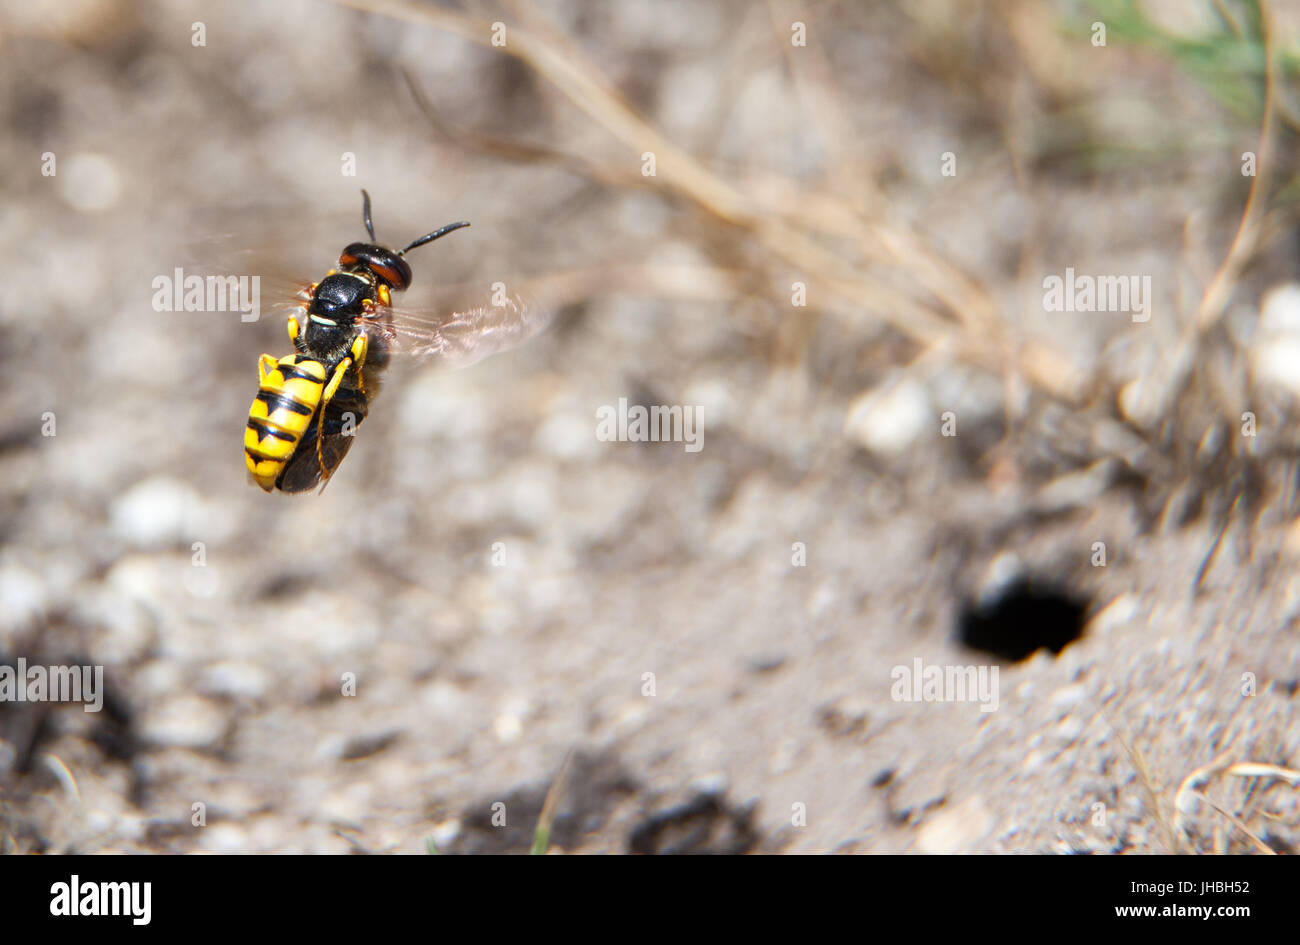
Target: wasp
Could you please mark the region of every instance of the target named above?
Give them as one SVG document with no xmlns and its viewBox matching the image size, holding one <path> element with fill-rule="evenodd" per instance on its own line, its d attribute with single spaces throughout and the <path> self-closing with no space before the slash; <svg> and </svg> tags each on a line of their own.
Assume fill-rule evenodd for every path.
<svg viewBox="0 0 1300 945">
<path fill-rule="evenodd" d="M 515 296 L 492 306 L 436 318 L 394 305 L 393 294 L 409 288 L 413 274 L 404 254 L 471 224 L 463 221 L 442 226 L 396 251 L 376 242 L 369 194 L 363 189 L 363 221 L 371 242 L 349 243 L 323 279 L 297 291 L 286 326 L 296 353 L 279 358 L 263 353 L 259 360 L 259 388 L 249 411 L 244 438 L 245 460 L 253 481 L 265 491 L 303 492 L 326 484 L 350 449 L 357 426 L 364 420 L 393 354 L 451 355 L 466 363 L 513 343 L 539 325 L 535 310 Z"/>
</svg>

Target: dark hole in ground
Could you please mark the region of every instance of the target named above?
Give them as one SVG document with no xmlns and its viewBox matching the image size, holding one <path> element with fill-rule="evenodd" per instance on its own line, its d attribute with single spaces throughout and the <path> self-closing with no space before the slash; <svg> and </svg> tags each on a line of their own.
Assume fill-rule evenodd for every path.
<svg viewBox="0 0 1300 945">
<path fill-rule="evenodd" d="M 565 788 L 559 798 L 550 834 L 550 848 L 577 849 L 587 837 L 599 834 L 619 804 L 639 790 L 640 786 L 624 767 L 618 756 L 612 752 L 592 753 L 580 752 L 575 754 Z M 461 814 L 462 829 L 453 842 L 438 852 L 457 854 L 527 854 L 531 848 L 539 818 L 552 782 L 517 787 L 475 801 Z"/>
<path fill-rule="evenodd" d="M 1088 599 L 1054 583 L 1028 578 L 1017 578 L 989 597 L 964 602 L 959 616 L 958 637 L 967 647 L 1013 662 L 1025 659 L 1042 647 L 1056 654 L 1083 634 L 1085 613 L 1090 603 Z"/>
<path fill-rule="evenodd" d="M 628 849 L 632 854 L 655 855 L 706 854 L 737 855 L 751 852 L 759 838 L 754 822 L 755 810 L 752 805 L 741 806 L 730 804 L 716 794 L 703 791 L 684 803 L 649 816 L 634 828 L 629 838 Z"/>
</svg>

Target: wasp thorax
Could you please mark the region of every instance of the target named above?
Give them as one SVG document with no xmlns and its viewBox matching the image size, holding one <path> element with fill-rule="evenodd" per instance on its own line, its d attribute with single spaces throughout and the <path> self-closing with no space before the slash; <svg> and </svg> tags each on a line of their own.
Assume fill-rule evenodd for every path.
<svg viewBox="0 0 1300 945">
<path fill-rule="evenodd" d="M 325 277 L 316 287 L 309 304 L 298 341 L 299 349 L 303 352 L 331 363 L 347 354 L 348 348 L 356 334 L 358 320 L 364 316 L 367 302 L 375 299 L 374 285 L 357 276 L 344 273 L 334 273 Z"/>
<path fill-rule="evenodd" d="M 365 269 L 393 290 L 402 291 L 410 285 L 412 278 L 412 271 L 407 263 L 398 253 L 383 246 L 359 242 L 348 245 L 338 259 L 340 268 L 354 270 Z"/>
<path fill-rule="evenodd" d="M 322 318 L 345 322 L 362 314 L 363 304 L 367 298 L 374 299 L 372 287 L 364 281 L 351 275 L 336 273 L 328 276 L 317 285 L 309 309 L 309 314 L 321 316 Z"/>
</svg>

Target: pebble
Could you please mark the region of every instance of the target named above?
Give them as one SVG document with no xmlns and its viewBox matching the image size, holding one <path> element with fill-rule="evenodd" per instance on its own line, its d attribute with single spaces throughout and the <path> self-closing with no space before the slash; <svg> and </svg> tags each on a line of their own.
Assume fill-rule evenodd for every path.
<svg viewBox="0 0 1300 945">
<path fill-rule="evenodd" d="M 1087 630 L 1088 635 L 1101 635 L 1106 634 L 1123 626 L 1133 620 L 1137 612 L 1137 604 L 1132 595 L 1125 593 L 1117 596 L 1093 617 Z"/>
<path fill-rule="evenodd" d="M 6 637 L 35 623 L 42 615 L 46 606 L 46 593 L 44 583 L 38 574 L 22 566 L 10 565 L 0 568 L 0 647 L 6 648 Z"/>
<path fill-rule="evenodd" d="M 1054 707 L 1061 710 L 1072 708 L 1082 702 L 1087 696 L 1087 688 L 1081 684 L 1075 684 L 1060 688 L 1053 693 L 1050 699 Z"/>
<path fill-rule="evenodd" d="M 219 573 L 216 569 L 207 566 L 201 567 L 190 566 L 185 568 L 183 574 L 183 583 L 188 593 L 197 598 L 208 599 L 215 597 L 221 589 L 221 582 Z"/>
<path fill-rule="evenodd" d="M 430 833 L 429 838 L 437 850 L 444 851 L 450 848 L 460 834 L 462 827 L 461 822 L 454 818 L 435 824 Z"/>
<path fill-rule="evenodd" d="M 702 421 L 707 433 L 714 431 L 735 419 L 739 411 L 739 404 L 730 384 L 723 378 L 714 377 L 695 380 L 687 386 L 682 400 L 683 404 L 700 408 Z"/>
<path fill-rule="evenodd" d="M 138 602 L 155 610 L 164 599 L 170 599 L 175 569 L 159 556 L 139 554 L 127 554 L 114 563 L 105 576 L 105 583 L 111 593 L 125 600 Z M 109 606 L 108 601 L 104 601 L 105 607 Z"/>
<path fill-rule="evenodd" d="M 1284 390 L 1293 396 L 1300 397 L 1300 284 L 1290 283 L 1273 288 L 1263 298 L 1251 355 L 1252 367 L 1257 380 Z"/>
<path fill-rule="evenodd" d="M 1140 429 L 1145 430 L 1151 429 L 1163 417 L 1167 382 L 1163 377 L 1153 373 L 1153 376 L 1145 376 L 1129 381 L 1121 387 L 1117 396 L 1117 405 L 1122 416 Z"/>
<path fill-rule="evenodd" d="M 215 854 L 236 854 L 249 852 L 249 841 L 245 832 L 240 826 L 230 823 L 219 823 L 204 827 L 199 832 L 199 845 L 205 852 Z"/>
<path fill-rule="evenodd" d="M 1085 729 L 1084 721 L 1074 716 L 1070 716 L 1061 720 L 1056 729 L 1055 735 L 1060 740 L 1068 744 L 1077 740 L 1083 733 Z"/>
<path fill-rule="evenodd" d="M 897 457 L 918 443 L 932 428 L 937 431 L 939 422 L 925 387 L 916 380 L 905 377 L 891 380 L 858 395 L 850 405 L 844 423 L 844 435 L 873 454 L 887 458 Z"/>
<path fill-rule="evenodd" d="M 945 855 L 977 852 L 977 845 L 993 828 L 993 817 L 980 797 L 973 796 L 929 818 L 918 830 L 917 847 L 923 853 Z"/>
<path fill-rule="evenodd" d="M 121 176 L 114 162 L 105 155 L 89 152 L 84 152 L 70 155 L 56 166 L 55 176 L 61 197 L 74 209 L 85 212 L 100 212 L 113 208 L 119 201 L 122 190 Z"/>
<path fill-rule="evenodd" d="M 582 416 L 575 410 L 559 410 L 554 412 L 538 427 L 533 439 L 534 446 L 540 451 L 564 461 L 589 460 L 596 458 L 600 452 L 600 445 L 595 434 L 596 421 Z"/>
<path fill-rule="evenodd" d="M 499 742 L 504 744 L 515 741 L 522 735 L 524 718 L 527 712 L 527 707 L 521 701 L 513 701 L 493 720 L 493 730 Z"/>
<path fill-rule="evenodd" d="M 110 512 L 111 527 L 117 536 L 135 548 L 156 550 L 189 543 L 201 536 L 195 535 L 193 508 L 200 502 L 197 492 L 186 483 L 170 477 L 152 477 L 133 486 L 113 502 Z"/>
<path fill-rule="evenodd" d="M 226 714 L 222 709 L 207 699 L 185 696 L 164 701 L 145 713 L 142 730 L 147 739 L 161 746 L 200 749 L 214 747 L 224 736 L 226 729 Z"/>
<path fill-rule="evenodd" d="M 236 661 L 226 661 L 211 665 L 204 672 L 200 681 L 200 690 L 206 694 L 240 699 L 257 700 L 264 696 L 270 684 L 269 676 L 266 670 L 256 663 Z"/>
</svg>

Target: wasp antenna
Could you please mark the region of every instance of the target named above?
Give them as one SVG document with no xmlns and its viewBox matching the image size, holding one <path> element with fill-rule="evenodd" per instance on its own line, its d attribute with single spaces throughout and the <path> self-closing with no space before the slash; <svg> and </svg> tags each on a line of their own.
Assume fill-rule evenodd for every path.
<svg viewBox="0 0 1300 945">
<path fill-rule="evenodd" d="M 457 229 L 470 226 L 469 222 L 464 221 L 450 224 L 449 224 L 414 241 L 398 253 L 399 256 L 404 254 L 411 249 L 416 248 L 439 238 Z"/>
<path fill-rule="evenodd" d="M 363 220 L 370 238 L 373 243 L 376 239 L 371 216 L 371 204 L 368 192 L 363 187 L 362 191 L 363 197 Z"/>
</svg>

